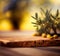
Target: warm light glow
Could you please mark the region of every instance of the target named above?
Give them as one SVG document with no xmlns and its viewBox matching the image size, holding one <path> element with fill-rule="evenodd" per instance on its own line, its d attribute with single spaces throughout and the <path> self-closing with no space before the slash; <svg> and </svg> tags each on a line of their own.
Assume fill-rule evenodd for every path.
<svg viewBox="0 0 60 56">
<path fill-rule="evenodd" d="M 2 20 L 0 23 L 0 32 L 2 30 L 3 31 L 12 30 L 12 26 L 9 20 Z"/>
<path fill-rule="evenodd" d="M 52 4 L 59 5 L 60 5 L 60 0 L 50 0 Z"/>
<path fill-rule="evenodd" d="M 45 0 L 32 0 L 35 5 L 39 5 L 39 6 L 45 3 Z"/>
<path fill-rule="evenodd" d="M 35 30 L 31 22 L 35 21 L 30 17 L 32 16 L 28 14 L 30 13 L 28 13 L 24 15 L 22 25 L 21 23 L 20 30 Z"/>
<path fill-rule="evenodd" d="M 36 29 L 32 23 L 30 22 L 35 22 L 35 20 L 30 16 L 35 16 L 35 13 L 38 13 L 40 17 L 40 11 L 39 13 L 40 9 L 35 8 L 37 7 L 32 7 L 32 8 L 29 12 L 25 13 L 24 12 L 23 21 L 20 28 L 22 30 L 32 30 L 32 31 L 36 30 Z"/>
<path fill-rule="evenodd" d="M 21 16 L 20 14 L 19 15 L 17 14 L 18 15 L 18 18 L 19 16 L 22 17 L 22 23 L 20 22 L 21 24 L 19 25 L 20 30 L 35 30 L 35 27 L 33 27 L 33 24 L 31 22 L 35 22 L 35 20 L 31 16 L 35 16 L 35 13 L 37 12 L 39 16 L 43 20 L 45 16 L 43 13 L 40 13 L 41 11 L 40 11 L 40 8 L 42 6 L 43 7 L 46 4 L 46 0 L 31 0 L 31 5 L 30 4 L 28 9 L 26 8 L 25 12 L 24 11 L 22 12 L 23 15 Z M 11 14 L 11 11 L 8 11 L 4 14 L 4 13 L 2 13 L 2 17 L 0 12 L 0 20 L 1 18 L 4 18 L 5 20 L 3 20 L 0 22 L 0 30 L 12 30 L 13 27 L 12 27 L 12 24 L 10 23 L 10 21 L 5 19 L 5 18 L 9 19 Z M 60 0 L 49 0 L 50 3 L 53 4 L 54 7 L 55 5 L 60 5 Z M 3 2 L 0 5 L 1 8 L 0 10 L 1 10 L 1 13 L 4 6 L 6 6 L 6 4 Z M 23 2 L 21 3 L 22 5 L 19 4 L 19 6 L 24 7 L 25 6 L 24 4 L 25 4 L 25 2 Z M 53 13 L 52 14 L 54 15 L 56 10 L 55 9 L 56 7 L 55 7 L 54 10 L 52 10 Z M 46 7 L 43 8 L 45 11 Z M 3 17 L 3 16 L 5 16 Z M 2 6 L 1 5 L 2 5 Z M 21 13 L 21 12 L 20 12 Z M 20 18 L 21 19 L 21 18 Z"/>
<path fill-rule="evenodd" d="M 5 14 L 5 16 L 9 18 L 11 16 L 11 12 L 9 11 L 8 10 Z"/>
</svg>

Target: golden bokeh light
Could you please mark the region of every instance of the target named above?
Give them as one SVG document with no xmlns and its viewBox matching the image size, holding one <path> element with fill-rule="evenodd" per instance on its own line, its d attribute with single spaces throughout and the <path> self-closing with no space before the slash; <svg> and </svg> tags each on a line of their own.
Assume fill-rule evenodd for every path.
<svg viewBox="0 0 60 56">
<path fill-rule="evenodd" d="M 60 0 L 50 0 L 52 4 L 56 5 L 60 5 Z"/>
<path fill-rule="evenodd" d="M 5 14 L 6 17 L 9 18 L 10 18 L 11 14 L 10 10 L 9 12 L 8 10 Z"/>
<path fill-rule="evenodd" d="M 26 31 L 31 30 L 35 30 L 31 22 L 34 21 L 31 17 L 32 16 L 28 13 L 23 16 L 23 20 L 20 26 L 20 30 L 28 30 Z"/>
<path fill-rule="evenodd" d="M 21 30 L 25 30 L 30 31 L 30 30 L 34 31 L 36 28 L 32 26 L 35 26 L 31 23 L 37 21 L 30 16 L 35 16 L 35 13 L 37 13 L 39 14 L 37 15 L 42 17 L 44 15 L 41 15 L 39 11 L 41 10 L 35 7 L 31 7 L 33 8 L 29 11 L 24 13 L 23 19 L 22 23 L 20 27 Z"/>
<path fill-rule="evenodd" d="M 7 31 L 12 30 L 13 26 L 12 28 L 12 25 L 9 20 L 2 20 L 0 23 L 0 31 Z"/>
<path fill-rule="evenodd" d="M 46 3 L 47 0 L 31 0 L 31 5 L 29 5 L 29 8 L 27 9 L 26 7 L 25 12 L 24 11 L 22 13 L 18 11 L 16 11 L 18 14 L 17 15 L 18 18 L 20 19 L 22 18 L 22 22 L 20 21 L 20 23 L 19 23 L 19 28 L 20 30 L 35 30 L 35 27 L 33 27 L 33 24 L 31 22 L 35 22 L 35 20 L 31 16 L 35 16 L 35 13 L 38 13 L 39 17 L 41 17 L 41 19 L 43 20 L 45 16 L 43 13 L 40 13 L 40 6 L 42 6 L 43 7 L 44 6 L 44 8 L 43 8 L 45 10 L 47 7 L 44 6 Z M 11 20 L 9 18 L 10 18 L 11 15 L 11 11 L 7 11 L 6 14 L 2 13 L 2 10 L 4 6 L 7 6 L 3 4 L 7 4 L 5 2 L 3 2 L 0 5 L 1 9 L 0 9 L 0 19 L 3 18 L 4 15 L 4 19 L 0 22 L 0 30 L 3 30 L 4 31 L 4 30 L 7 31 L 7 30 L 12 30 L 13 29 L 13 26 L 12 26 L 13 24 L 11 24 L 11 22 L 10 22 Z M 51 4 L 53 4 L 53 7 L 54 5 L 60 5 L 60 0 L 49 0 L 47 3 L 50 2 Z M 18 5 L 20 5 L 20 7 L 24 7 L 25 6 L 25 2 L 22 2 L 21 5 L 19 4 Z M 52 14 L 55 14 L 55 11 L 57 11 L 54 9 L 54 10 L 52 10 L 53 13 Z M 9 19 L 9 20 L 6 20 L 6 19 Z M 20 16 L 21 18 L 19 18 Z M 47 8 L 50 9 L 50 8 Z M 49 4 L 49 5 L 51 5 Z M 3 5 L 1 6 L 1 5 Z M 19 12 L 19 13 L 18 12 Z M 19 13 L 20 13 L 20 14 Z M 19 15 L 18 15 L 19 14 Z M 22 15 L 22 16 L 21 16 Z"/>
</svg>

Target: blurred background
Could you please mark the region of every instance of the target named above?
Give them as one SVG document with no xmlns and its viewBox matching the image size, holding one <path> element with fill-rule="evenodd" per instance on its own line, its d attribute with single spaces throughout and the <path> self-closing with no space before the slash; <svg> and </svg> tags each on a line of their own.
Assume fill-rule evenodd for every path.
<svg viewBox="0 0 60 56">
<path fill-rule="evenodd" d="M 35 29 L 32 24 L 32 23 L 30 22 L 35 21 L 31 16 L 34 16 L 36 12 L 42 17 L 44 15 L 40 15 L 40 9 L 41 7 L 45 9 L 48 9 L 53 8 L 52 12 L 55 13 L 56 9 L 60 9 L 60 0 L 0 0 L 0 31 L 9 31 L 14 30 L 27 31 L 34 31 Z"/>
</svg>

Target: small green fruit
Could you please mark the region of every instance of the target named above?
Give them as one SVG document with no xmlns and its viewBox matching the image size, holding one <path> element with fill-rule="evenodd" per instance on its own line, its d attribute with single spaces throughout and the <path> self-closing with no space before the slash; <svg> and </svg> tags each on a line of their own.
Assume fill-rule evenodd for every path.
<svg viewBox="0 0 60 56">
<path fill-rule="evenodd" d="M 39 33 L 35 33 L 35 34 L 32 35 L 34 36 L 40 36 L 40 34 Z"/>
<path fill-rule="evenodd" d="M 49 34 L 47 34 L 47 38 L 51 38 L 53 37 Z"/>
<path fill-rule="evenodd" d="M 46 38 L 46 34 L 44 33 L 42 33 L 42 37 Z"/>
<path fill-rule="evenodd" d="M 53 35 L 54 40 L 55 39 L 58 38 L 58 35 Z"/>
</svg>

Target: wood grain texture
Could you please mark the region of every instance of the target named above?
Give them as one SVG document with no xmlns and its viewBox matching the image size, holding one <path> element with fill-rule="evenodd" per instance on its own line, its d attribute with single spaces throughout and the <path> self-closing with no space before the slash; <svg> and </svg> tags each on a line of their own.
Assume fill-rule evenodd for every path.
<svg viewBox="0 0 60 56">
<path fill-rule="evenodd" d="M 38 36 L 34 36 L 30 35 L 33 33 L 30 34 L 29 32 L 23 32 L 25 33 L 21 32 L 7 32 L 9 33 L 4 32 L 6 33 L 1 33 L 0 36 L 0 46 L 11 47 L 42 47 L 55 46 L 60 46 L 60 37 L 56 39 L 42 38 L 44 37 Z"/>
<path fill-rule="evenodd" d="M 8 39 L 7 37 L 7 41 L 4 37 L 5 40 L 2 40 L 1 38 L 0 42 L 0 46 L 11 47 L 41 47 L 54 46 L 60 46 L 60 40 L 56 39 L 55 40 L 51 39 L 43 39 L 45 38 L 42 39 L 38 37 L 39 38 L 34 37 L 36 38 L 24 38 L 25 40 L 17 38 L 18 39 L 20 40 L 16 40 L 16 38 L 14 39 L 12 38 Z"/>
</svg>

